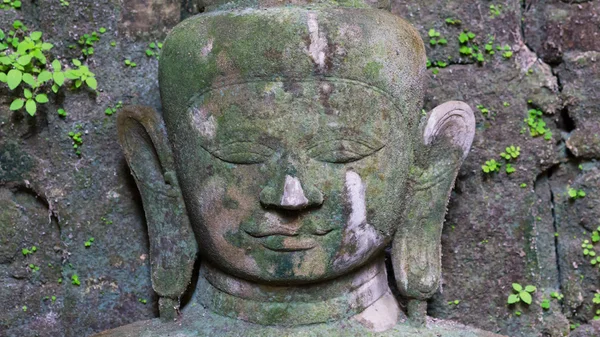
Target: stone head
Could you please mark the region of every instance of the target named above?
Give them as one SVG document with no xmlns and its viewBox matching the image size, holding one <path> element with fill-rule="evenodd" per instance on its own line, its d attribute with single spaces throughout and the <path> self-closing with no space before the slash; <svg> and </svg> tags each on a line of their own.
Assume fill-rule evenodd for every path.
<svg viewBox="0 0 600 337">
<path fill-rule="evenodd" d="M 449 193 L 461 163 L 470 146 L 474 129 L 472 111 L 462 102 L 448 102 L 424 116 L 421 112 L 426 70 L 424 45 L 417 32 L 407 22 L 386 12 L 363 8 L 334 8 L 279 7 L 210 13 L 183 21 L 168 36 L 161 55 L 159 77 L 163 110 L 162 116 L 147 108 L 128 107 L 119 116 L 119 138 L 142 195 L 151 239 L 151 256 L 155 289 L 161 296 L 178 297 L 189 281 L 196 249 L 202 261 L 240 278 L 266 284 L 308 284 L 338 277 L 381 255 L 386 246 L 393 242 L 393 261 L 399 287 L 408 297 L 427 298 L 437 289 L 440 265 L 439 248 L 441 226 Z"/>
</svg>

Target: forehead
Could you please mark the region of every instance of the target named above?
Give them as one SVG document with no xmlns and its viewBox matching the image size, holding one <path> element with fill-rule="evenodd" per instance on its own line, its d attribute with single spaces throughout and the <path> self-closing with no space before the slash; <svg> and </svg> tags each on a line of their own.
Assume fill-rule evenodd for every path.
<svg viewBox="0 0 600 337">
<path fill-rule="evenodd" d="M 378 134 L 386 134 L 392 125 L 400 122 L 402 113 L 385 92 L 360 82 L 345 80 L 330 80 L 298 81 L 261 81 L 244 83 L 213 89 L 197 95 L 189 102 L 187 113 L 182 114 L 190 122 L 201 129 L 208 121 L 216 127 L 215 132 L 234 129 L 253 129 L 257 132 L 269 131 L 270 133 L 299 131 L 304 133 L 309 132 L 317 132 L 321 129 L 339 130 L 358 129 Z"/>
</svg>

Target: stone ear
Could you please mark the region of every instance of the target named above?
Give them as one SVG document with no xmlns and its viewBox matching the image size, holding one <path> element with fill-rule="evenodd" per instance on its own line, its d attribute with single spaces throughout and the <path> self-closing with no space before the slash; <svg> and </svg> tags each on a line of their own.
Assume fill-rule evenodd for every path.
<svg viewBox="0 0 600 337">
<path fill-rule="evenodd" d="M 409 318 L 418 325 L 424 324 L 426 305 L 425 300 L 429 298 L 437 291 L 441 277 L 441 231 L 451 190 L 462 162 L 469 152 L 475 132 L 475 120 L 472 111 L 468 105 L 461 102 L 451 101 L 438 106 L 427 114 L 427 122 L 423 130 L 423 143 L 417 146 L 415 151 L 416 163 L 411 172 L 410 188 L 413 192 L 408 194 L 402 222 L 395 235 L 392 248 L 392 262 L 397 285 L 401 293 L 409 299 Z"/>
<path fill-rule="evenodd" d="M 183 199 L 174 168 L 174 162 L 165 127 L 161 116 L 152 108 L 141 106 L 126 106 L 119 113 L 117 122 L 118 138 L 133 176 L 142 197 L 148 229 L 150 248 L 151 275 L 153 288 L 160 297 L 159 302 L 160 317 L 171 320 L 176 317 L 179 309 L 179 299 L 186 290 L 191 281 L 193 268 L 197 251 L 197 244 L 187 216 Z"/>
</svg>

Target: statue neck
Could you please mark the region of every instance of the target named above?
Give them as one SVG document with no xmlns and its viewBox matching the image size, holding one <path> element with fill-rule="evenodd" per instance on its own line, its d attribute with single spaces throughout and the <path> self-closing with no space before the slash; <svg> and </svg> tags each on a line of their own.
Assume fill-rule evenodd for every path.
<svg viewBox="0 0 600 337">
<path fill-rule="evenodd" d="M 209 310 L 221 315 L 263 325 L 275 325 L 292 326 L 330 322 L 349 318 L 360 313 L 379 300 L 390 294 L 383 256 L 347 275 L 321 283 L 291 286 L 274 286 L 255 283 L 226 274 L 206 263 L 201 266 L 197 289 L 197 298 L 200 303 Z"/>
</svg>

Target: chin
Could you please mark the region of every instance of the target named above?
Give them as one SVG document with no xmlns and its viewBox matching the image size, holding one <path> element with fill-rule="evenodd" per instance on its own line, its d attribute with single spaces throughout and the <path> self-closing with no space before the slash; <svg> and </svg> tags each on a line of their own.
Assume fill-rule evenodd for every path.
<svg viewBox="0 0 600 337">
<path fill-rule="evenodd" d="M 308 250 L 288 252 L 274 251 L 262 247 L 260 254 L 255 254 L 254 262 L 244 264 L 237 261 L 225 261 L 221 259 L 209 260 L 208 263 L 228 274 L 252 282 L 268 285 L 297 285 L 324 282 L 351 273 L 383 255 L 384 246 L 370 248 L 372 249 L 359 255 L 348 255 L 343 253 L 351 248 L 344 247 L 328 254 L 323 247 L 318 246 Z"/>
</svg>

